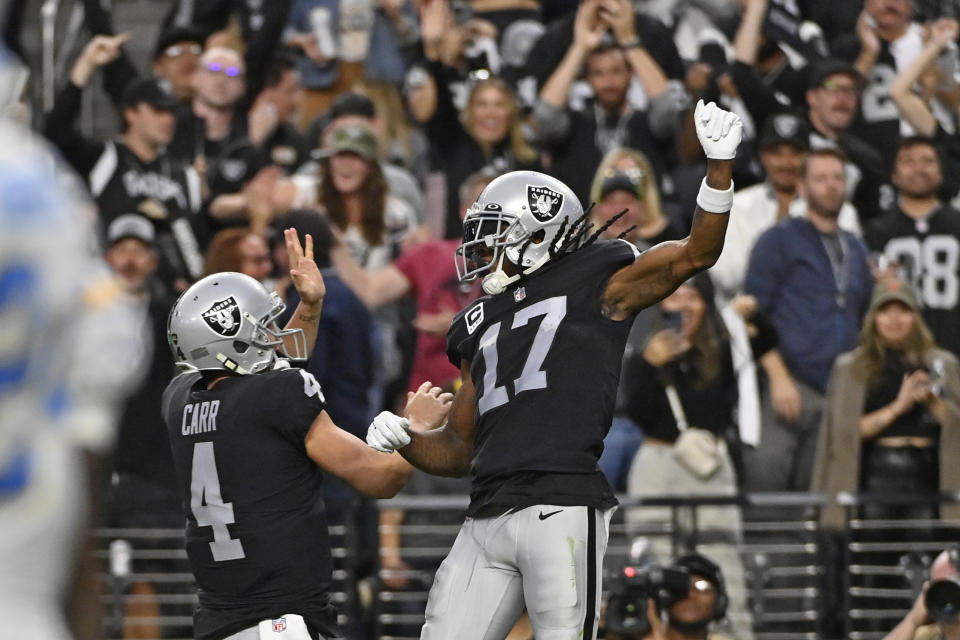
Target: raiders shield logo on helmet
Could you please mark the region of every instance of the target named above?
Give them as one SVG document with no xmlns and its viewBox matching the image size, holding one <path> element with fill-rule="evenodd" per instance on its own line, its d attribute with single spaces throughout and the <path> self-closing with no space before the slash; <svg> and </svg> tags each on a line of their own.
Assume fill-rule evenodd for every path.
<svg viewBox="0 0 960 640">
<path fill-rule="evenodd" d="M 530 210 L 538 221 L 543 222 L 547 222 L 556 216 L 559 212 L 563 203 L 563 194 L 546 187 L 527 185 L 527 198 Z"/>
<path fill-rule="evenodd" d="M 217 333 L 226 337 L 231 337 L 236 335 L 239 331 L 241 323 L 241 317 L 239 308 L 237 303 L 232 295 L 226 299 L 216 302 L 206 311 L 202 313 L 202 317 L 210 328 Z"/>
</svg>

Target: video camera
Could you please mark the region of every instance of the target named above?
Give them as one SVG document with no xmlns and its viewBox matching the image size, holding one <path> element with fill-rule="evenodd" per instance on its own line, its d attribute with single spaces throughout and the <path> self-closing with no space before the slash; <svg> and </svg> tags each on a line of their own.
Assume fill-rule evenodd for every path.
<svg viewBox="0 0 960 640">
<path fill-rule="evenodd" d="M 941 623 L 954 623 L 960 620 L 960 576 L 955 575 L 948 578 L 937 580 L 931 583 L 925 595 L 924 602 L 931 620 Z"/>
<path fill-rule="evenodd" d="M 623 635 L 642 637 L 650 632 L 650 623 L 647 617 L 648 600 L 652 599 L 656 604 L 658 612 L 665 609 L 688 594 L 690 586 L 690 572 L 682 567 L 652 565 L 646 566 L 632 566 L 628 565 L 612 580 L 606 613 L 606 627 L 608 631 Z"/>
</svg>

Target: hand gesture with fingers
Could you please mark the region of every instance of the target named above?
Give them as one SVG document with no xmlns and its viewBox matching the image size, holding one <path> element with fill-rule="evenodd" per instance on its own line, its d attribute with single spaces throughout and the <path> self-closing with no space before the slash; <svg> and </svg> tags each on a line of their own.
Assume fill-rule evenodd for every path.
<svg viewBox="0 0 960 640">
<path fill-rule="evenodd" d="M 587 51 L 592 51 L 598 47 L 605 33 L 606 25 L 599 20 L 598 13 L 599 6 L 597 0 L 585 0 L 579 5 L 574 24 L 574 43 L 581 46 Z"/>
<path fill-rule="evenodd" d="M 76 87 L 84 87 L 89 81 L 96 69 L 117 59 L 121 54 L 121 48 L 130 38 L 130 34 L 119 34 L 114 36 L 98 35 L 94 36 L 87 44 L 81 54 L 77 59 L 70 73 L 70 80 Z"/>
<path fill-rule="evenodd" d="M 901 386 L 893 403 L 897 404 L 902 412 L 906 412 L 917 403 L 921 403 L 927 401 L 931 393 L 931 388 L 929 376 L 927 372 L 922 370 L 917 370 L 903 375 Z"/>
<path fill-rule="evenodd" d="M 866 10 L 863 10 L 859 16 L 856 25 L 856 32 L 861 44 L 861 47 L 868 52 L 875 54 L 881 49 L 881 41 L 877 33 L 875 25 L 875 21 Z"/>
<path fill-rule="evenodd" d="M 321 304 L 326 293 L 324 281 L 314 259 L 312 235 L 308 234 L 304 237 L 306 246 L 302 247 L 295 228 L 284 229 L 284 238 L 289 258 L 290 269 L 289 273 L 292 281 L 303 303 L 314 307 Z"/>
<path fill-rule="evenodd" d="M 948 18 L 941 18 L 932 23 L 929 30 L 931 40 L 943 46 L 947 45 L 949 42 L 956 41 L 960 32 L 960 24 L 956 19 Z"/>
<path fill-rule="evenodd" d="M 600 19 L 612 30 L 618 44 L 624 45 L 636 40 L 635 19 L 632 4 L 627 0 L 600 0 L 599 15 Z"/>
<path fill-rule="evenodd" d="M 87 44 L 81 56 L 94 66 L 99 67 L 107 64 L 117 59 L 121 53 L 121 47 L 130 39 L 131 34 L 125 33 L 112 36 L 100 35 L 94 36 Z"/>
<path fill-rule="evenodd" d="M 440 46 L 446 34 L 454 27 L 453 17 L 448 0 L 431 0 L 422 4 L 420 11 L 421 35 L 425 47 L 431 48 Z"/>
</svg>

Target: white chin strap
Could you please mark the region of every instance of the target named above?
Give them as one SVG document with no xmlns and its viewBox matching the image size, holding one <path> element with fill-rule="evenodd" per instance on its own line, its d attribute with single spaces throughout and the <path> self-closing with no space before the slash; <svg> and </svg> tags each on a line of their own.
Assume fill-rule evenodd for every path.
<svg viewBox="0 0 960 640">
<path fill-rule="evenodd" d="M 508 276 L 502 271 L 503 260 L 505 256 L 505 252 L 501 251 L 498 261 L 496 270 L 486 275 L 482 280 L 482 288 L 485 293 L 489 295 L 497 295 L 504 292 L 508 286 L 519 279 L 520 275 Z"/>
<path fill-rule="evenodd" d="M 511 276 L 507 276 L 501 271 L 497 271 L 484 277 L 482 281 L 482 288 L 485 293 L 489 295 L 496 295 L 505 291 L 510 284 L 519 279 L 519 275 Z"/>
</svg>

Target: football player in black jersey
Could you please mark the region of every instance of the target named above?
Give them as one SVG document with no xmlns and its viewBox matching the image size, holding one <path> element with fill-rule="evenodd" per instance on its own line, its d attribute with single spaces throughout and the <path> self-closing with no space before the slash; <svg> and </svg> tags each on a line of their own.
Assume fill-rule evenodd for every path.
<svg viewBox="0 0 960 640">
<path fill-rule="evenodd" d="M 325 410 L 326 400 L 313 375 L 277 356 L 304 358 L 312 347 L 301 329 L 278 329 L 275 320 L 286 308 L 279 296 L 248 276 L 229 272 L 210 275 L 190 287 L 172 309 L 167 333 L 176 361 L 187 371 L 174 379 L 164 393 L 162 409 L 171 443 L 178 487 L 186 520 L 185 546 L 199 589 L 199 605 L 194 617 L 194 637 L 204 640 L 275 638 L 285 640 L 330 640 L 341 637 L 328 593 L 331 581 L 331 556 L 323 505 L 318 493 L 322 470 L 333 473 L 363 493 L 377 497 L 392 497 L 408 478 L 412 468 L 401 456 L 379 454 L 333 423 Z M 300 253 L 296 235 L 286 230 L 287 247 L 293 252 L 291 275 L 303 299 L 314 303 L 297 309 L 300 321 L 316 323 L 325 288 L 309 252 Z M 452 397 L 427 383 L 408 398 L 407 415 L 415 429 L 435 427 L 445 418 Z M 396 422 L 395 428 L 408 426 L 408 420 L 383 411 L 374 422 Z"/>
<path fill-rule="evenodd" d="M 610 518 L 617 502 L 597 463 L 612 416 L 623 352 L 634 314 L 668 295 L 691 276 L 713 264 L 721 253 L 732 196 L 732 162 L 742 134 L 738 116 L 700 101 L 694 115 L 697 133 L 709 161 L 689 237 L 660 244 L 642 253 L 624 240 L 593 242 L 606 229 L 588 230 L 582 207 L 568 187 L 550 176 L 521 170 L 497 178 L 486 187 L 464 219 L 464 241 L 456 256 L 461 281 L 481 277 L 485 296 L 458 314 L 448 334 L 448 357 L 460 366 L 463 382 L 454 399 L 446 426 L 421 434 L 394 423 L 372 424 L 366 442 L 381 451 L 399 451 L 414 465 L 432 474 L 459 476 L 471 472 L 472 486 L 468 516 L 430 591 L 422 639 L 504 639 L 525 604 L 537 640 L 595 639 L 601 589 L 600 574 Z"/>
</svg>

